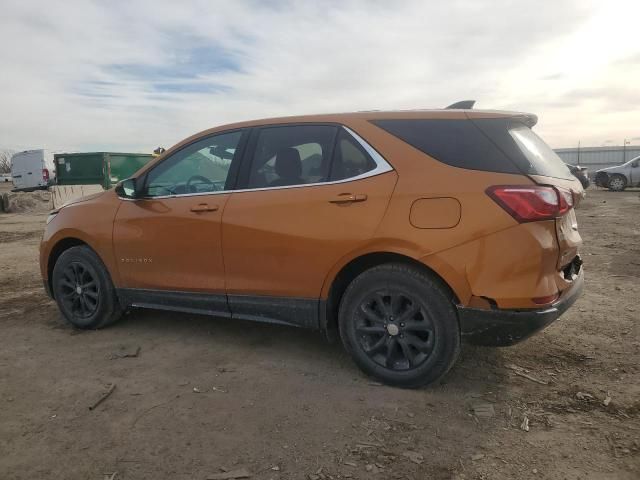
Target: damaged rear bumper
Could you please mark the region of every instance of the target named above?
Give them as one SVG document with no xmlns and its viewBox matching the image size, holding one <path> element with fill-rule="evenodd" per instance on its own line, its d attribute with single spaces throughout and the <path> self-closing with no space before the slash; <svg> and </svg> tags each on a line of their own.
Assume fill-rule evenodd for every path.
<svg viewBox="0 0 640 480">
<path fill-rule="evenodd" d="M 550 306 L 543 309 L 511 310 L 487 310 L 457 306 L 460 327 L 463 339 L 475 344 L 493 346 L 506 346 L 515 344 L 525 339 L 549 325 L 561 316 L 579 297 L 584 287 L 584 269 L 580 268 L 579 272 L 574 280 L 572 286 L 565 290 L 557 301 Z"/>
</svg>

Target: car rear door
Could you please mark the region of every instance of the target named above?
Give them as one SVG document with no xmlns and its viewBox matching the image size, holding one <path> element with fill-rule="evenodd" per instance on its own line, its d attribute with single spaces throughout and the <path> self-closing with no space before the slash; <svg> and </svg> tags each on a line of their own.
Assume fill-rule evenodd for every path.
<svg viewBox="0 0 640 480">
<path fill-rule="evenodd" d="M 249 155 L 245 156 L 239 189 L 231 194 L 223 213 L 222 241 L 226 274 L 226 289 L 230 308 L 234 317 L 258 320 L 262 319 L 314 327 L 317 321 L 318 300 L 327 273 L 343 257 L 365 244 L 372 236 L 383 216 L 398 176 L 385 160 L 359 137 L 339 125 L 306 125 L 262 127 L 253 131 Z"/>
<path fill-rule="evenodd" d="M 234 173 L 246 135 L 242 129 L 206 137 L 186 146 L 156 165 L 144 175 L 144 198 L 133 200 L 123 200 L 115 219 L 113 234 L 114 250 L 118 261 L 121 283 L 132 304 L 146 304 L 158 307 L 165 303 L 171 307 L 211 313 L 228 313 L 224 288 L 224 269 L 221 246 L 221 217 L 230 195 L 229 190 L 235 181 Z"/>
</svg>

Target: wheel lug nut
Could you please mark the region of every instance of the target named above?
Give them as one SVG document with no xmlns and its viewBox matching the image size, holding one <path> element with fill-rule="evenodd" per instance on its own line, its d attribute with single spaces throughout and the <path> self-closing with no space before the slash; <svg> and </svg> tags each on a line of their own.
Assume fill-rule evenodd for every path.
<svg viewBox="0 0 640 480">
<path fill-rule="evenodd" d="M 400 323 L 400 326 L 403 327 L 406 325 L 404 323 Z"/>
</svg>

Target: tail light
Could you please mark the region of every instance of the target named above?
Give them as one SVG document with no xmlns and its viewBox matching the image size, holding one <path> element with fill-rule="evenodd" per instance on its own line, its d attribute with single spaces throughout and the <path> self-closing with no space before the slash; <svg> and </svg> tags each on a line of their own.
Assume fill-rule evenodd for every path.
<svg viewBox="0 0 640 480">
<path fill-rule="evenodd" d="M 531 186 L 517 185 L 515 186 L 493 186 L 486 189 L 487 194 L 516 220 L 521 223 L 553 219 L 569 211 L 573 206 L 573 195 L 571 191 L 550 186 Z"/>
<path fill-rule="evenodd" d="M 42 171 L 42 175 L 43 181 L 48 182 L 50 177 L 48 169 L 43 169 Z"/>
</svg>

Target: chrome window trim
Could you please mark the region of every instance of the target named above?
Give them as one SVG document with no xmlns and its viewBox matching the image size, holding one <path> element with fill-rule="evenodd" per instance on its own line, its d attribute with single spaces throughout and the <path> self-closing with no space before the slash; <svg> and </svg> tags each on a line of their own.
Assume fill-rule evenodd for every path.
<svg viewBox="0 0 640 480">
<path fill-rule="evenodd" d="M 357 177 L 351 177 L 356 178 L 362 177 L 366 175 L 373 174 L 368 176 L 376 175 L 380 173 L 385 173 L 389 171 L 393 170 L 393 167 L 367 142 L 361 137 L 353 131 L 346 126 L 342 126 L 363 148 L 371 157 L 376 164 L 376 168 Z"/>
<path fill-rule="evenodd" d="M 343 125 L 340 125 L 350 136 L 356 140 L 373 160 L 377 166 L 373 169 L 360 175 L 339 180 L 304 184 L 281 186 L 240 189 L 193 193 L 173 195 L 142 197 L 139 199 L 123 199 L 126 200 L 148 200 L 199 196 L 225 194 L 249 192 L 298 188 L 340 184 L 360 180 L 389 172 L 394 170 L 384 157 L 379 153 L 367 142 L 361 137 L 349 128 Z"/>
</svg>

